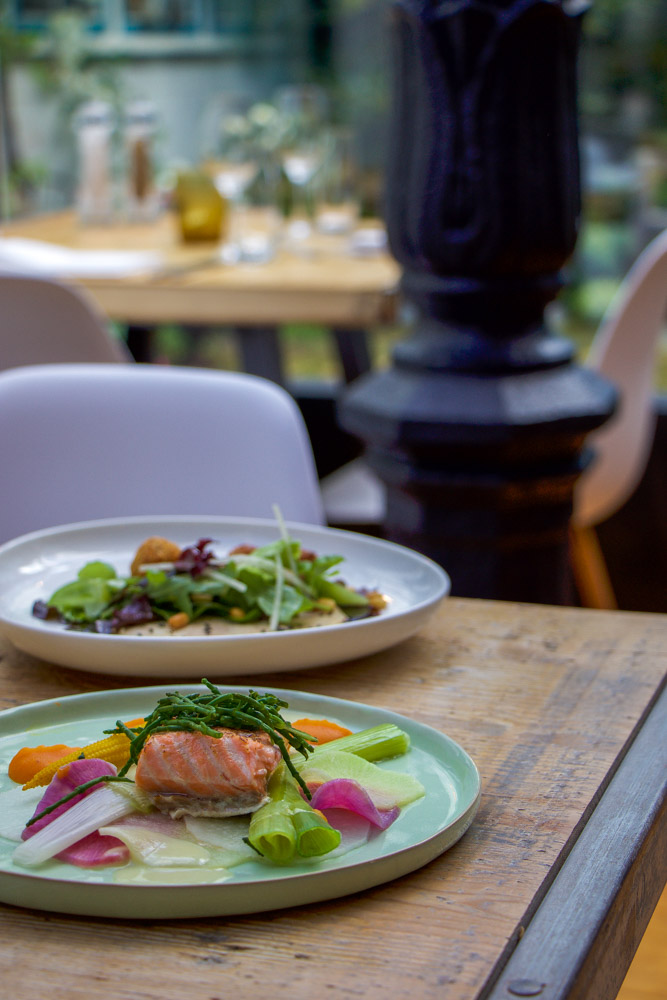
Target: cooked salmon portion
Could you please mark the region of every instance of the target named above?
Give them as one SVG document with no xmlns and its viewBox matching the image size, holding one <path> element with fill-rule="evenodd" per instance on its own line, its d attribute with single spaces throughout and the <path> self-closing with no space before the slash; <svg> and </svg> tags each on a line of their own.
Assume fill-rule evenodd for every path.
<svg viewBox="0 0 667 1000">
<path fill-rule="evenodd" d="M 217 738 L 197 732 L 179 731 L 155 734 L 149 737 L 139 756 L 135 777 L 136 785 L 144 791 L 155 806 L 175 818 L 185 815 L 221 817 L 239 815 L 256 811 L 267 799 L 267 786 L 269 778 L 281 759 L 280 750 L 263 731 L 238 730 L 218 727 L 221 737 Z"/>
</svg>

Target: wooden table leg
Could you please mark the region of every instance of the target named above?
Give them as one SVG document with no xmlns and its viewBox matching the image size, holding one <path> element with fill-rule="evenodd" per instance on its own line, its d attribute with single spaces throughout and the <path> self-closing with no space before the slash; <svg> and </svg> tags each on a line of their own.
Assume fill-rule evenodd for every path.
<svg viewBox="0 0 667 1000">
<path fill-rule="evenodd" d="M 285 376 L 280 347 L 278 330 L 274 327 L 249 326 L 236 328 L 236 333 L 244 371 L 267 378 L 281 385 L 285 386 Z"/>
<path fill-rule="evenodd" d="M 131 325 L 127 327 L 127 346 L 136 362 L 150 362 L 152 359 L 152 337 L 153 329 L 150 327 Z"/>
<path fill-rule="evenodd" d="M 368 341 L 368 335 L 365 329 L 351 329 L 333 328 L 332 334 L 336 342 L 339 356 L 341 361 L 345 382 L 349 384 L 357 378 L 371 370 L 372 364 Z"/>
<path fill-rule="evenodd" d="M 618 606 L 602 550 L 594 527 L 577 526 L 572 523 L 569 534 L 569 546 L 571 565 L 578 594 L 584 607 L 608 610 L 616 610 Z"/>
</svg>

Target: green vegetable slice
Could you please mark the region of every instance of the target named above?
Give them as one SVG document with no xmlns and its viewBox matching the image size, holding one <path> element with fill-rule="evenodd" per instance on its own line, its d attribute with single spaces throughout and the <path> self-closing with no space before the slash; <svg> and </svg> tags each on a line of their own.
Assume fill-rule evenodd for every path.
<svg viewBox="0 0 667 1000">
<path fill-rule="evenodd" d="M 323 816 L 304 801 L 293 778 L 282 763 L 271 776 L 268 787 L 269 801 L 252 815 L 249 828 L 248 841 L 260 854 L 276 864 L 289 864 L 297 854 L 306 857 L 312 857 L 329 853 L 340 844 L 341 834 L 330 825 Z"/>
</svg>

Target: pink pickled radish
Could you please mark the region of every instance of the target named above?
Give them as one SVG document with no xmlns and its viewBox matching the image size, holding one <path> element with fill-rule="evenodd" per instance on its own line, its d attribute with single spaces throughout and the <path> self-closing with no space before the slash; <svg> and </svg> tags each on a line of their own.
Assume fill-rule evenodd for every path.
<svg viewBox="0 0 667 1000">
<path fill-rule="evenodd" d="M 129 851 L 122 841 L 114 837 L 101 835 L 95 831 L 86 834 L 54 856 L 58 859 L 83 868 L 126 863 L 129 858 Z M 108 762 L 93 758 L 73 761 L 56 772 L 35 810 L 35 816 L 74 790 L 78 786 L 98 777 L 117 774 L 117 768 Z M 101 783 L 86 790 L 64 803 L 30 826 L 26 827 L 22 833 L 22 840 L 27 841 L 83 799 L 105 787 L 105 783 Z"/>
<path fill-rule="evenodd" d="M 77 787 L 99 777 L 117 774 L 117 769 L 114 765 L 96 758 L 76 760 L 58 770 L 51 780 L 33 815 L 37 815 L 47 808 L 73 791 Z M 82 799 L 104 786 L 103 782 L 86 790 L 55 809 L 23 831 L 22 839 L 28 839 Z"/>
<path fill-rule="evenodd" d="M 313 793 L 310 804 L 314 808 L 324 812 L 328 809 L 344 809 L 357 813 L 375 826 L 384 830 L 393 823 L 400 813 L 400 807 L 395 807 L 388 810 L 378 810 L 367 792 L 354 779 L 333 779 L 318 786 Z"/>
</svg>

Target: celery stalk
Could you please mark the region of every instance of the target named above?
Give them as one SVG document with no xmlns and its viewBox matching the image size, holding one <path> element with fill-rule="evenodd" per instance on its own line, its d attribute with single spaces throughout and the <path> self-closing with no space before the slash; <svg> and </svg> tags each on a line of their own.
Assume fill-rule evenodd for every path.
<svg viewBox="0 0 667 1000">
<path fill-rule="evenodd" d="M 376 761 L 400 756 L 406 753 L 410 747 L 410 740 L 409 735 L 391 723 L 385 723 L 331 741 L 320 746 L 315 745 L 313 753 L 308 757 L 308 761 L 316 760 L 318 753 L 334 750 L 352 753 L 368 761 Z"/>
</svg>

